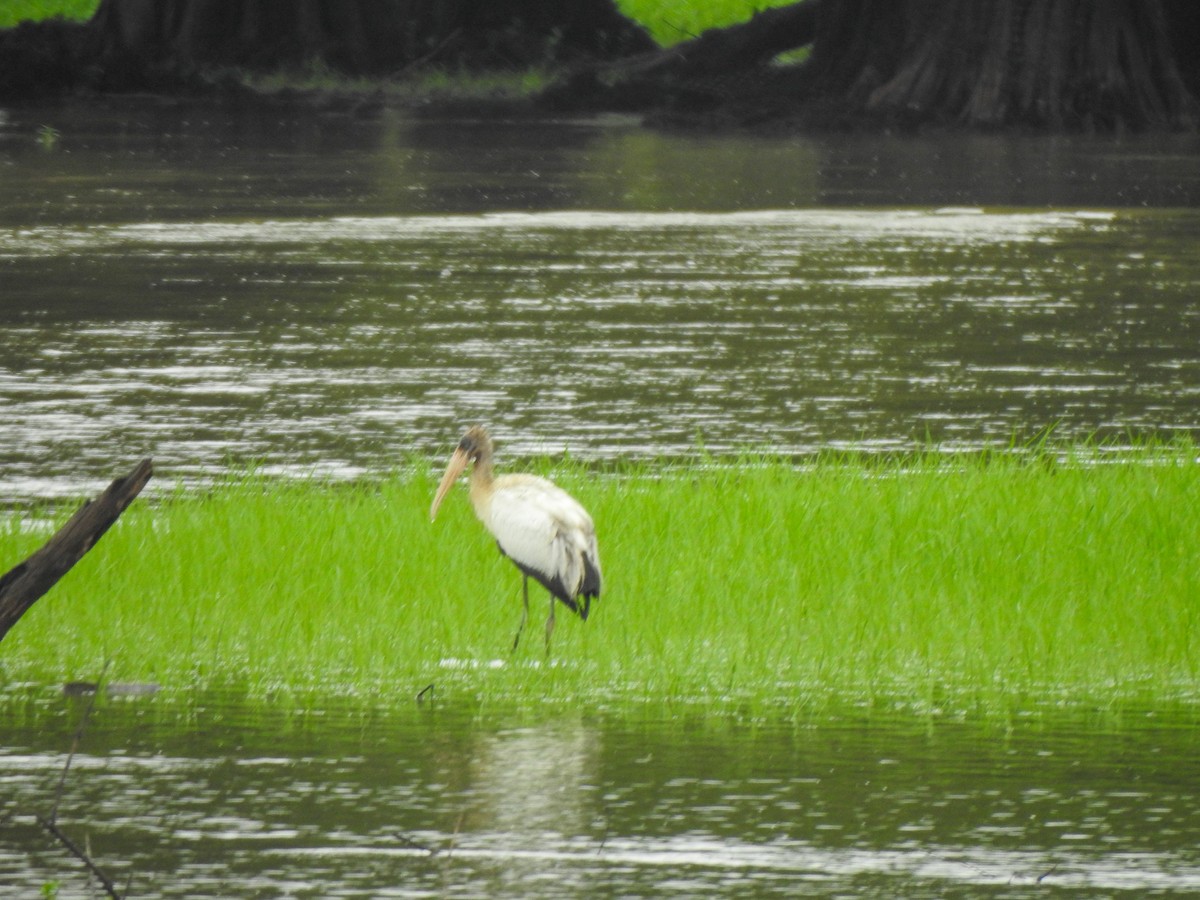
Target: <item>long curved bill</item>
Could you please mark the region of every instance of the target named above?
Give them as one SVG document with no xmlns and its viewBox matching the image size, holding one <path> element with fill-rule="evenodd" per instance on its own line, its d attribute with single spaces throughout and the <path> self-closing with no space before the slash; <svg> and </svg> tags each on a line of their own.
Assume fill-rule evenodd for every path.
<svg viewBox="0 0 1200 900">
<path fill-rule="evenodd" d="M 469 462 L 469 456 L 461 449 L 456 449 L 452 455 L 434 497 L 430 511 L 431 521 L 435 519 L 440 506 L 448 492 L 465 470 Z"/>
</svg>

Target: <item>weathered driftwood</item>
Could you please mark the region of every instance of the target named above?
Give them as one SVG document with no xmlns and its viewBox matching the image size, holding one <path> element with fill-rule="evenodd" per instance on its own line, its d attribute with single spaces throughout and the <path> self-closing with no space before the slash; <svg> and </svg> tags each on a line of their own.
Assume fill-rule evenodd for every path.
<svg viewBox="0 0 1200 900">
<path fill-rule="evenodd" d="M 30 557 L 0 577 L 0 641 L 33 604 L 53 587 L 62 576 L 91 549 L 140 492 L 152 475 L 152 459 L 144 459 L 129 475 L 114 481 L 101 496 L 84 504 L 68 522 L 44 545 Z"/>
</svg>

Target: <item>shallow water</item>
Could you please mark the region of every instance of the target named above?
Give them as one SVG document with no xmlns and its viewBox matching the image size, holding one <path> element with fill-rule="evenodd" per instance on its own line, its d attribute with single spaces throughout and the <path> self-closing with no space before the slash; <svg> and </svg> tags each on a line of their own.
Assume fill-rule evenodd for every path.
<svg viewBox="0 0 1200 900">
<path fill-rule="evenodd" d="M 1052 427 L 1064 439 L 1194 435 L 1200 380 L 1200 155 L 1193 139 L 801 138 L 704 137 L 646 132 L 619 118 L 550 122 L 435 122 L 389 113 L 361 118 L 167 104 L 142 99 L 88 109 L 11 110 L 0 117 L 0 367 L 0 495 L 11 501 L 90 492 L 143 455 L 155 456 L 161 483 L 206 479 L 236 460 L 275 470 L 350 477 L 388 470 L 413 453 L 440 456 L 468 421 L 490 422 L 505 454 L 569 452 L 590 459 L 654 457 L 752 447 L 799 454 L 823 447 L 909 448 L 928 441 L 964 448 L 1031 438 Z M 61 132 L 52 149 L 36 138 L 44 123 Z"/>
<path fill-rule="evenodd" d="M 987 724 L 848 711 L 806 725 L 694 712 L 605 714 L 491 712 L 470 714 L 427 705 L 379 713 L 339 709 L 291 713 L 210 700 L 197 702 L 183 721 L 160 713 L 163 697 L 113 701 L 94 711 L 65 782 L 57 820 L 67 834 L 90 841 L 93 854 L 118 883 L 132 877 L 131 896 L 305 897 L 394 896 L 556 896 L 609 893 L 625 896 L 1010 897 L 1184 896 L 1200 890 L 1200 799 L 1194 714 L 1127 712 L 1119 719 L 1081 713 Z M 82 869 L 43 833 L 32 817 L 49 813 L 83 702 L 62 699 L 41 703 L 37 712 L 6 710 L 0 771 L 5 787 L 0 815 L 0 881 L 30 897 L 47 881 L 59 880 L 63 897 L 84 896 Z"/>
</svg>

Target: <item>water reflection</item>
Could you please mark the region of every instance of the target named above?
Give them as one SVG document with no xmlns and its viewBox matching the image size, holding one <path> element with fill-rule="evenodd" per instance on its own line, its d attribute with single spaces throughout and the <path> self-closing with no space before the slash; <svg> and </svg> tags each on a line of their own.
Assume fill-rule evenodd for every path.
<svg viewBox="0 0 1200 900">
<path fill-rule="evenodd" d="M 60 806 L 60 823 L 70 833 L 88 833 L 94 854 L 118 876 L 133 874 L 138 894 L 160 896 L 560 896 L 574 893 L 661 896 L 671 894 L 946 897 L 1093 896 L 1130 890 L 1141 896 L 1184 896 L 1200 889 L 1200 825 L 1194 711 L 1127 713 L 1123 721 L 1056 712 L 1051 728 L 1037 718 L 1003 725 L 835 715 L 801 726 L 716 716 L 640 717 L 542 713 L 535 719 L 497 709 L 485 716 L 423 710 L 378 714 L 332 709 L 288 713 L 205 701 L 181 719 L 155 697 L 99 709 L 76 758 Z M 0 814 L 0 881 L 31 896 L 54 878 L 70 897 L 78 870 L 39 830 L 31 817 L 52 802 L 75 720 L 52 703 L 33 714 L 3 707 L 0 773 L 6 787 Z"/>
<path fill-rule="evenodd" d="M 594 776 L 599 738 L 595 730 L 584 726 L 578 717 L 568 717 L 549 726 L 532 727 L 490 735 L 478 746 L 471 767 L 476 802 L 471 811 L 471 822 L 481 829 L 501 832 L 519 846 L 537 846 L 546 835 L 570 836 L 584 833 L 592 827 L 591 792 L 595 791 Z"/>
</svg>

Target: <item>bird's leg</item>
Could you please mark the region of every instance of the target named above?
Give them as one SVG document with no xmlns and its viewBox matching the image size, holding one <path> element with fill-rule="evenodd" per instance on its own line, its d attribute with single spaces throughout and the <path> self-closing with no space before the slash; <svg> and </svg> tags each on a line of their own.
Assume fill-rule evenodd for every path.
<svg viewBox="0 0 1200 900">
<path fill-rule="evenodd" d="M 523 611 L 519 626 L 514 639 L 511 652 L 515 652 L 518 646 L 519 640 L 527 621 L 529 611 L 528 590 L 528 576 L 523 574 Z"/>
<path fill-rule="evenodd" d="M 555 599 L 552 594 L 550 601 L 550 610 L 545 629 L 545 647 L 547 656 L 549 657 L 551 636 L 555 627 Z"/>
</svg>

